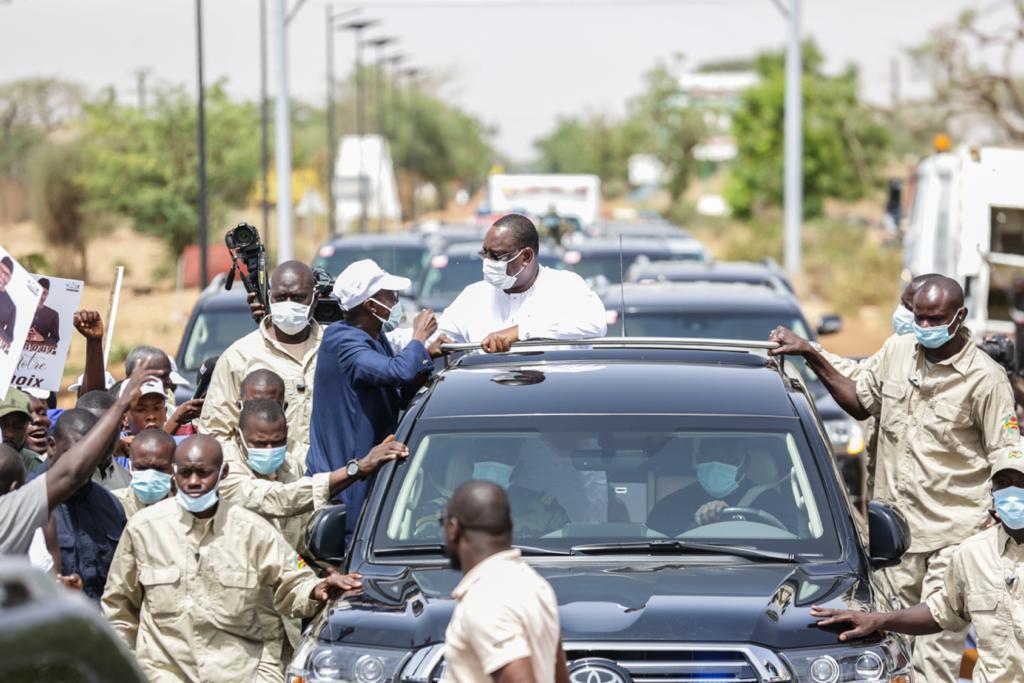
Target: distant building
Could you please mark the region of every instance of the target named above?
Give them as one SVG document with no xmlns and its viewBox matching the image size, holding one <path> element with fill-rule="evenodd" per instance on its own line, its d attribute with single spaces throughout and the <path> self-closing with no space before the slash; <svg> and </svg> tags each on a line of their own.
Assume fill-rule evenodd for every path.
<svg viewBox="0 0 1024 683">
<path fill-rule="evenodd" d="M 733 160 L 737 154 L 736 144 L 731 134 L 732 115 L 739 105 L 742 92 L 758 83 L 758 75 L 752 71 L 729 71 L 725 72 L 687 72 L 678 75 L 681 102 L 702 111 L 709 133 L 708 138 L 694 149 L 695 158 L 715 166 Z"/>
<path fill-rule="evenodd" d="M 387 141 L 379 135 L 363 135 L 360 145 L 360 136 L 346 134 L 341 141 L 334 174 L 337 225 L 332 227 L 332 232 L 350 232 L 355 230 L 362 212 L 361 193 L 365 197 L 367 218 L 370 224 L 378 224 L 382 229 L 390 225 L 397 226 L 401 221 L 401 209 L 393 164 Z"/>
</svg>

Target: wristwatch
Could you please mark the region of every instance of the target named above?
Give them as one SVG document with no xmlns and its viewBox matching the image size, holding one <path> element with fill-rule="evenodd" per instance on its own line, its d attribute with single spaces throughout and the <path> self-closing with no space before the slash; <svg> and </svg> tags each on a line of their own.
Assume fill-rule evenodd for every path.
<svg viewBox="0 0 1024 683">
<path fill-rule="evenodd" d="M 361 477 L 361 472 L 358 460 L 354 459 L 347 463 L 346 468 L 346 473 L 350 478 L 357 479 Z"/>
</svg>

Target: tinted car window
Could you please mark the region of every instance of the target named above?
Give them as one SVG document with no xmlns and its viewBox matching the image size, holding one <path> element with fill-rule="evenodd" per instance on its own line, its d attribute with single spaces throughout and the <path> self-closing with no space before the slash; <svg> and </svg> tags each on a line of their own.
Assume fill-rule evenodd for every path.
<svg viewBox="0 0 1024 683">
<path fill-rule="evenodd" d="M 395 547 L 443 542 L 439 517 L 450 494 L 461 482 L 474 478 L 492 480 L 508 490 L 512 507 L 515 543 L 565 550 L 580 543 L 674 537 L 714 542 L 738 542 L 754 547 L 806 554 L 834 554 L 837 535 L 824 496 L 819 474 L 798 423 L 793 420 L 758 418 L 708 418 L 587 415 L 577 416 L 460 420 L 430 420 L 431 425 L 419 424 L 412 439 L 409 463 L 396 470 L 377 526 L 376 547 Z M 713 498 L 698 481 L 697 464 L 712 460 L 739 464 L 739 485 L 727 498 L 734 507 L 752 508 L 768 514 L 749 513 L 746 519 L 699 524 L 694 513 Z"/>
<path fill-rule="evenodd" d="M 785 325 L 804 338 L 812 338 L 801 318 L 786 318 L 777 314 L 738 313 L 732 314 L 716 312 L 650 312 L 628 313 L 626 317 L 627 333 L 635 337 L 669 337 L 714 339 L 765 340 L 776 326 Z M 621 336 L 622 321 L 620 316 L 608 329 L 608 336 Z"/>
<path fill-rule="evenodd" d="M 356 261 L 367 259 L 373 260 L 383 269 L 390 273 L 408 278 L 414 282 L 419 279 L 424 269 L 428 251 L 425 246 L 412 246 L 404 247 L 347 248 L 336 246 L 333 254 L 327 257 L 317 256 L 312 265 L 322 267 L 333 277 L 337 277 L 347 266 Z"/>
<path fill-rule="evenodd" d="M 186 342 L 182 369 L 188 371 L 197 370 L 205 358 L 218 356 L 238 339 L 250 333 L 256 328 L 247 308 L 234 310 L 230 309 L 199 312 Z"/>
</svg>

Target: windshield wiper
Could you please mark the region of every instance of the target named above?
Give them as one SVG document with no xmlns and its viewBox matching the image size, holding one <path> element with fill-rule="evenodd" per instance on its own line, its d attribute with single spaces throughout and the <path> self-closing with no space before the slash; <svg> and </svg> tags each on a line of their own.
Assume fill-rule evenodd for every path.
<svg viewBox="0 0 1024 683">
<path fill-rule="evenodd" d="M 696 553 L 730 555 L 763 562 L 797 562 L 795 554 L 761 550 L 739 546 L 699 543 L 676 539 L 652 539 L 645 541 L 635 542 L 586 544 L 573 546 L 570 550 L 570 554 L 618 554 L 642 551 L 657 553 L 676 553 L 681 554 Z"/>
<path fill-rule="evenodd" d="M 411 555 L 443 555 L 446 547 L 444 544 L 422 544 L 418 545 L 411 545 L 377 548 L 373 549 L 374 554 L 384 556 Z M 569 550 L 556 549 L 513 544 L 513 548 L 520 550 L 523 556 L 566 556 L 571 554 Z"/>
</svg>

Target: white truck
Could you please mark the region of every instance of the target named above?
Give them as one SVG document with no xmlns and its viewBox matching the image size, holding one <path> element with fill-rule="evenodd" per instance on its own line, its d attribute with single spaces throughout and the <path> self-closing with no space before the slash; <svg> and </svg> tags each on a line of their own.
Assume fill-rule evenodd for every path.
<svg viewBox="0 0 1024 683">
<path fill-rule="evenodd" d="M 936 271 L 958 280 L 964 288 L 969 315 L 966 323 L 976 333 L 1015 333 L 1011 317 L 1010 287 L 1024 285 L 1024 184 L 1024 150 L 989 147 L 964 147 L 954 151 L 937 153 L 922 160 L 917 167 L 913 202 L 903 245 L 904 278 Z"/>
<path fill-rule="evenodd" d="M 535 216 L 545 215 L 553 205 L 559 216 L 576 217 L 584 228 L 598 219 L 601 205 L 600 179 L 596 175 L 548 174 L 494 174 L 489 179 L 489 201 L 491 214 L 502 214 L 516 211 L 525 212 Z"/>
</svg>

